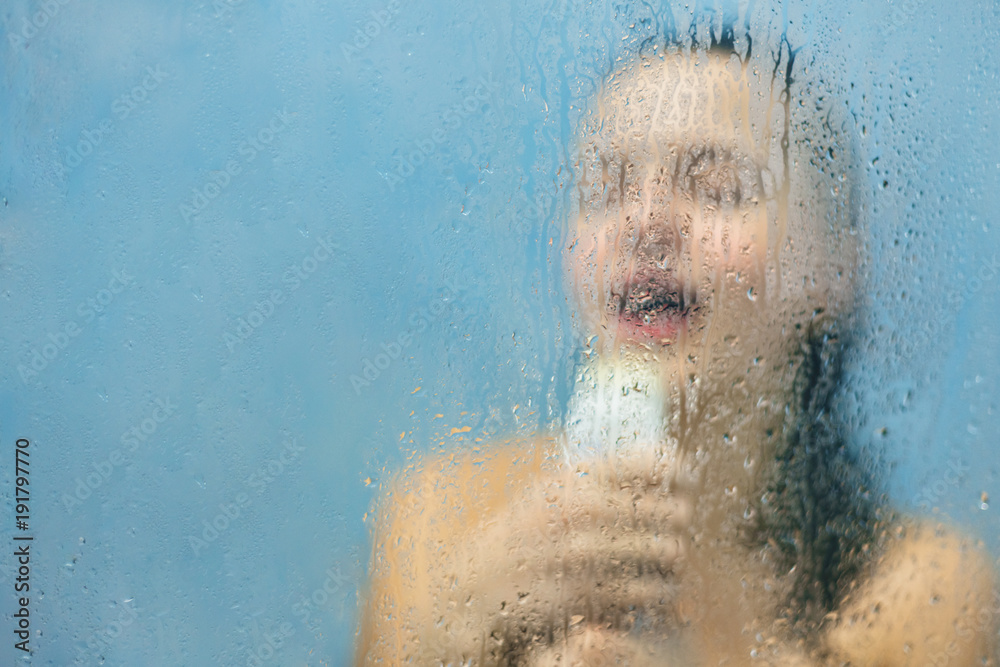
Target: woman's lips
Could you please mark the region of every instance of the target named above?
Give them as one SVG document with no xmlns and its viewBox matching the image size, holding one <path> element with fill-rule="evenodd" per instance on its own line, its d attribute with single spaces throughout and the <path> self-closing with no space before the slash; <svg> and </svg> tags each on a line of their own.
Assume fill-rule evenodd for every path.
<svg viewBox="0 0 1000 667">
<path fill-rule="evenodd" d="M 678 315 L 679 316 L 665 317 L 661 316 L 648 321 L 620 315 L 619 322 L 619 330 L 623 332 L 628 339 L 672 340 L 676 338 L 681 328 L 685 325 L 687 320 L 686 316 Z"/>
<path fill-rule="evenodd" d="M 683 286 L 670 271 L 659 269 L 650 269 L 635 273 L 626 281 L 624 294 L 617 298 L 617 315 L 620 328 L 629 339 L 651 339 L 656 340 L 675 339 L 679 331 L 686 326 L 696 306 L 685 299 Z"/>
</svg>

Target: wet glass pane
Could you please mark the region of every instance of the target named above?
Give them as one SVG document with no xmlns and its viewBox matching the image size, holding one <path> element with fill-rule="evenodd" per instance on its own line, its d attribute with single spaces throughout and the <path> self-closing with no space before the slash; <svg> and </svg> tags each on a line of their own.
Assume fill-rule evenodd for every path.
<svg viewBox="0 0 1000 667">
<path fill-rule="evenodd" d="M 0 13 L 3 89 L 0 99 L 0 437 L 2 664 L 147 665 L 980 665 L 1000 661 L 997 312 L 1000 96 L 994 55 L 1000 12 L 991 2 L 605 1 L 410 2 L 10 0 Z"/>
</svg>

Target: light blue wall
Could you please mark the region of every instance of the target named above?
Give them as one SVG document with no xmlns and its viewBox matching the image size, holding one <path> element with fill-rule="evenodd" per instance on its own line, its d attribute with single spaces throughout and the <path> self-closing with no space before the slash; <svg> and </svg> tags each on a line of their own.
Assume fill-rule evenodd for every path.
<svg viewBox="0 0 1000 667">
<path fill-rule="evenodd" d="M 15 437 L 31 439 L 33 630 L 37 664 L 248 664 L 248 651 L 271 657 L 264 664 L 347 664 L 367 554 L 365 514 L 377 492 L 414 449 L 460 447 L 492 434 L 534 430 L 558 420 L 571 387 L 574 341 L 562 280 L 560 212 L 568 205 L 568 150 L 579 108 L 615 59 L 670 23 L 689 24 L 688 11 L 571 1 L 491 3 L 454 0 L 310 1 L 9 0 L 0 11 L 3 88 L 0 111 L 0 458 L 11 461 Z M 1000 22 L 994 3 L 903 0 L 891 4 L 854 1 L 823 9 L 798 1 L 771 13 L 759 2 L 741 5 L 755 20 L 786 28 L 794 44 L 834 59 L 858 133 L 871 234 L 869 362 L 857 365 L 858 442 L 884 452 L 893 497 L 915 509 L 924 501 L 981 532 L 1000 553 L 996 388 L 1000 380 L 996 275 L 974 282 L 1000 251 L 997 64 L 993 53 Z M 0 612 L 13 612 L 9 556 L 0 559 Z M 12 502 L 12 470 L 4 463 L 0 499 Z M 14 656 L 5 615 L 0 656 Z M 4 554 L 14 529 L 6 518 L 0 528 Z M 366 361 L 385 367 L 362 386 Z M 945 476 L 950 460 L 964 472 L 953 482 Z M 995 499 L 987 511 L 977 508 L 983 490 Z"/>
</svg>

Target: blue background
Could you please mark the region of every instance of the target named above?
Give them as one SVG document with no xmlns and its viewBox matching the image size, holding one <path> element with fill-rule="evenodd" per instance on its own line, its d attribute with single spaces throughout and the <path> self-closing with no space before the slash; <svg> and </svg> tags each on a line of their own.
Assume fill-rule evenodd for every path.
<svg viewBox="0 0 1000 667">
<path fill-rule="evenodd" d="M 31 439 L 32 624 L 36 664 L 242 664 L 347 665 L 367 560 L 371 501 L 415 450 L 464 448 L 498 434 L 529 433 L 559 422 L 578 355 L 561 267 L 573 132 L 580 108 L 615 60 L 671 25 L 689 26 L 694 8 L 573 0 L 488 3 L 455 0 L 156 2 L 149 0 L 8 0 L 0 11 L 0 198 L 0 501 L 11 508 L 14 439 Z M 855 445 L 878 452 L 891 496 L 902 507 L 945 514 L 980 535 L 1000 554 L 998 415 L 1000 323 L 997 286 L 1000 98 L 994 49 L 1000 30 L 1000 10 L 991 2 L 850 0 L 829 7 L 807 2 L 742 2 L 735 11 L 764 33 L 781 34 L 826 70 L 854 122 L 868 239 L 863 356 L 852 369 Z M 0 612 L 14 611 L 10 556 L 0 559 Z M 0 656 L 15 656 L 5 615 Z M 4 511 L 0 542 L 11 545 L 12 517 Z"/>
</svg>

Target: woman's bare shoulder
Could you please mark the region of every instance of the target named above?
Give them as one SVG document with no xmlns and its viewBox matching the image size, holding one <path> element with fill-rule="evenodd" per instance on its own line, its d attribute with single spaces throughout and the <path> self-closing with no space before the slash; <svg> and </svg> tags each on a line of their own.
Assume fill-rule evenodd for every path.
<svg viewBox="0 0 1000 667">
<path fill-rule="evenodd" d="M 357 664 L 401 664 L 419 642 L 417 628 L 427 624 L 434 612 L 431 584 L 436 569 L 487 522 L 502 520 L 505 508 L 515 494 L 551 467 L 557 446 L 554 438 L 540 436 L 535 438 L 498 441 L 454 451 L 419 454 L 391 479 L 373 510 L 373 537 L 370 579 L 363 606 L 357 658 Z"/>
<path fill-rule="evenodd" d="M 454 514 L 454 520 L 464 524 L 472 519 L 472 515 L 499 509 L 512 489 L 519 488 L 528 480 L 538 476 L 551 464 L 556 445 L 554 438 L 541 437 L 480 443 L 466 449 L 416 455 L 412 462 L 395 475 L 378 505 L 378 521 L 394 523 L 402 521 L 412 526 L 413 519 L 419 516 L 439 521 Z"/>
<path fill-rule="evenodd" d="M 997 632 L 1000 619 L 1000 598 L 994 566 L 983 544 L 945 524 L 927 520 L 908 519 L 897 522 L 890 530 L 882 556 L 877 560 L 869 577 L 841 605 L 836 623 L 827 636 L 827 645 L 838 659 L 853 664 L 907 665 L 916 664 L 961 666 L 997 664 Z"/>
</svg>

